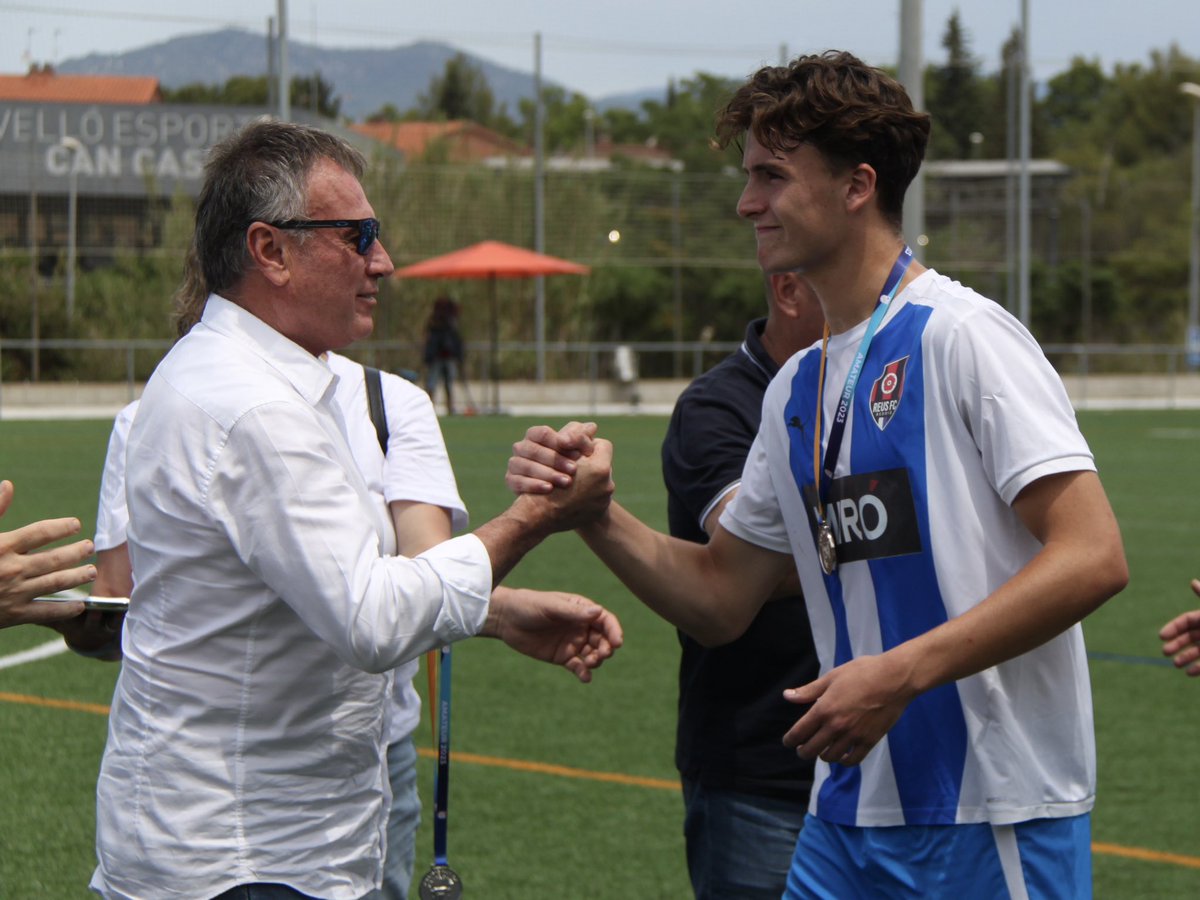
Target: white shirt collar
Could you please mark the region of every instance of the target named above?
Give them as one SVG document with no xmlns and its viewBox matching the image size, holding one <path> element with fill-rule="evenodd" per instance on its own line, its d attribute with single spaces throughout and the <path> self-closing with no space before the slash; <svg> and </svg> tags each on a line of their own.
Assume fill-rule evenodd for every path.
<svg viewBox="0 0 1200 900">
<path fill-rule="evenodd" d="M 208 298 L 201 321 L 206 326 L 237 341 L 260 357 L 283 376 L 308 403 L 315 404 L 326 395 L 334 376 L 326 361 L 316 357 L 243 307 L 213 292 Z"/>
</svg>

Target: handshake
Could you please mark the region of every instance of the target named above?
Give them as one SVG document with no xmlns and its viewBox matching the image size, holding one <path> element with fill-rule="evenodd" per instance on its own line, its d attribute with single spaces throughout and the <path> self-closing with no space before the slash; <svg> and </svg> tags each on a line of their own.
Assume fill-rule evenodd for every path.
<svg viewBox="0 0 1200 900">
<path fill-rule="evenodd" d="M 538 506 L 552 523 L 552 530 L 570 530 L 594 523 L 607 514 L 615 487 L 612 477 L 612 443 L 596 437 L 596 423 L 570 422 L 558 431 L 544 424 L 527 429 L 524 439 L 514 444 L 505 477 L 506 485 L 517 495 Z"/>
</svg>

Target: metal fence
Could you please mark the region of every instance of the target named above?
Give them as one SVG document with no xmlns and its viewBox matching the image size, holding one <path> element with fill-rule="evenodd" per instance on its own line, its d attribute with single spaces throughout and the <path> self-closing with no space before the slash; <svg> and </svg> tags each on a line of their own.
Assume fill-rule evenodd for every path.
<svg viewBox="0 0 1200 900">
<path fill-rule="evenodd" d="M 548 343 L 544 350 L 568 376 L 542 385 L 532 378 L 532 358 L 537 346 L 531 342 L 502 342 L 499 347 L 501 366 L 495 381 L 485 367 L 489 345 L 478 342 L 467 347 L 475 363 L 467 368 L 465 379 L 471 405 L 494 412 L 518 409 L 570 408 L 593 413 L 600 410 L 666 412 L 687 381 L 708 369 L 739 346 L 737 342 L 616 342 Z M 1200 373 L 1191 365 L 1183 348 L 1171 345 L 1117 345 L 1049 344 L 1042 347 L 1062 378 L 1076 408 L 1137 408 L 1200 409 Z M 0 418 L 12 418 L 20 414 L 51 414 L 54 408 L 94 406 L 99 417 L 138 397 L 145 382 L 135 374 L 152 365 L 169 349 L 171 342 L 155 340 L 50 340 L 41 342 L 41 352 L 105 355 L 121 360 L 125 378 L 104 383 L 0 381 Z M 357 344 L 347 353 L 355 359 L 420 380 L 420 346 L 411 341 L 370 341 Z M 33 341 L 0 339 L 0 363 L 5 354 L 34 352 Z M 681 378 L 645 377 L 645 371 L 678 370 Z"/>
</svg>

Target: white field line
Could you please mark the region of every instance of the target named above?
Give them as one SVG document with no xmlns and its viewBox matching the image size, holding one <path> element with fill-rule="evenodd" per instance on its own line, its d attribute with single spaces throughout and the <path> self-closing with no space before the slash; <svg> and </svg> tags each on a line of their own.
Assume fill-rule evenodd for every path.
<svg viewBox="0 0 1200 900">
<path fill-rule="evenodd" d="M 54 640 L 30 649 L 6 656 L 0 658 L 0 670 L 52 657 L 68 651 L 68 647 L 61 636 Z"/>
</svg>

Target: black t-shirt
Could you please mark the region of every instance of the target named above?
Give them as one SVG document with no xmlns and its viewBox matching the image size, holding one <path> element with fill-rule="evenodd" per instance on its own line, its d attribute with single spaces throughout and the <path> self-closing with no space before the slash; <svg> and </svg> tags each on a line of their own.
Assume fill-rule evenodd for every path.
<svg viewBox="0 0 1200 900">
<path fill-rule="evenodd" d="M 742 638 L 709 650 L 680 632 L 681 649 L 676 765 L 683 777 L 711 787 L 808 802 L 814 767 L 782 744 L 782 737 L 804 710 L 784 700 L 781 691 L 813 681 L 819 669 L 802 596 L 768 601 Z M 750 323 L 743 347 L 691 383 L 676 403 L 662 449 L 663 474 L 668 494 L 668 519 L 670 534 L 702 544 L 708 541 L 700 516 L 729 486 L 737 483 L 760 423 L 763 394 L 778 368 L 763 348 L 760 337 L 765 319 Z"/>
</svg>

